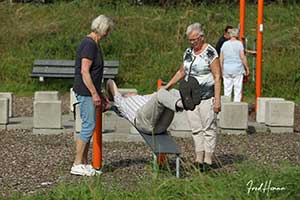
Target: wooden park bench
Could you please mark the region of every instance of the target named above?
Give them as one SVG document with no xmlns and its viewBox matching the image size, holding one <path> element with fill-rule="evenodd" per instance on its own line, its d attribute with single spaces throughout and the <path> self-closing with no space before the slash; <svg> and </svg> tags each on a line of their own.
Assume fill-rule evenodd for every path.
<svg viewBox="0 0 300 200">
<path fill-rule="evenodd" d="M 33 64 L 33 68 L 31 74 L 29 75 L 33 78 L 39 78 L 39 81 L 43 82 L 45 78 L 74 78 L 75 70 L 75 60 L 35 60 Z M 118 73 L 119 61 L 104 61 L 104 72 L 103 77 L 104 79 L 108 79 L 110 78 L 114 79 L 115 77 Z"/>
</svg>

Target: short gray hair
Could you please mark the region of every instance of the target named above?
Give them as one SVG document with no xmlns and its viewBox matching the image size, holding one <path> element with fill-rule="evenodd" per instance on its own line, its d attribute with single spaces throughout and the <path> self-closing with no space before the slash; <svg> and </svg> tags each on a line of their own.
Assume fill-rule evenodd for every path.
<svg viewBox="0 0 300 200">
<path fill-rule="evenodd" d="M 106 34 L 106 32 L 111 31 L 114 25 L 114 23 L 112 19 L 104 15 L 99 15 L 98 17 L 94 19 L 91 25 L 91 29 L 92 31 L 97 33 L 101 35 L 102 36 Z"/>
<path fill-rule="evenodd" d="M 229 36 L 232 37 L 237 37 L 235 38 L 239 37 L 239 30 L 236 28 L 231 28 L 233 29 L 229 29 Z"/>
<path fill-rule="evenodd" d="M 197 22 L 197 23 L 190 24 L 187 28 L 186 33 L 187 37 L 192 31 L 196 31 L 200 34 L 198 35 L 204 35 L 204 30 L 203 32 L 202 26 L 201 24 Z"/>
</svg>

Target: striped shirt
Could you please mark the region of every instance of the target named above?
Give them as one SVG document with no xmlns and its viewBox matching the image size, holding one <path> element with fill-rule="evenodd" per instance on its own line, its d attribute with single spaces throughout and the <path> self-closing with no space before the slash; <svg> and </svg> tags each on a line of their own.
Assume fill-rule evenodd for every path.
<svg viewBox="0 0 300 200">
<path fill-rule="evenodd" d="M 133 124 L 134 124 L 134 120 L 136 116 L 136 113 L 138 110 L 140 108 L 148 102 L 153 96 L 153 94 L 151 95 L 138 95 L 126 97 L 126 98 L 119 95 L 114 96 L 114 99 L 115 105 L 121 113 L 123 117 L 127 119 Z"/>
</svg>

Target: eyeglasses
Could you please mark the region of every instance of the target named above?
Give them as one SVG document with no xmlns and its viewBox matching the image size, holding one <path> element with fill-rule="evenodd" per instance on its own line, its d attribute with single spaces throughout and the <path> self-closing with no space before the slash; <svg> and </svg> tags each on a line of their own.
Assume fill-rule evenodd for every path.
<svg viewBox="0 0 300 200">
<path fill-rule="evenodd" d="M 200 35 L 196 38 L 188 38 L 188 41 L 191 43 L 198 41 L 202 36 L 203 38 L 203 35 Z"/>
</svg>

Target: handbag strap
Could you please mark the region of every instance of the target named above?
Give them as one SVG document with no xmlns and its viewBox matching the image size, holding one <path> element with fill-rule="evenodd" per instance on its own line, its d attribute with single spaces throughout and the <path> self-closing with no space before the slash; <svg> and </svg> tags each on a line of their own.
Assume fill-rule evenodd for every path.
<svg viewBox="0 0 300 200">
<path fill-rule="evenodd" d="M 189 71 L 188 76 L 189 77 L 191 72 L 192 66 L 196 58 L 196 56 L 193 56 L 191 52 L 191 55 L 193 58 L 192 62 L 191 62 Z"/>
</svg>

